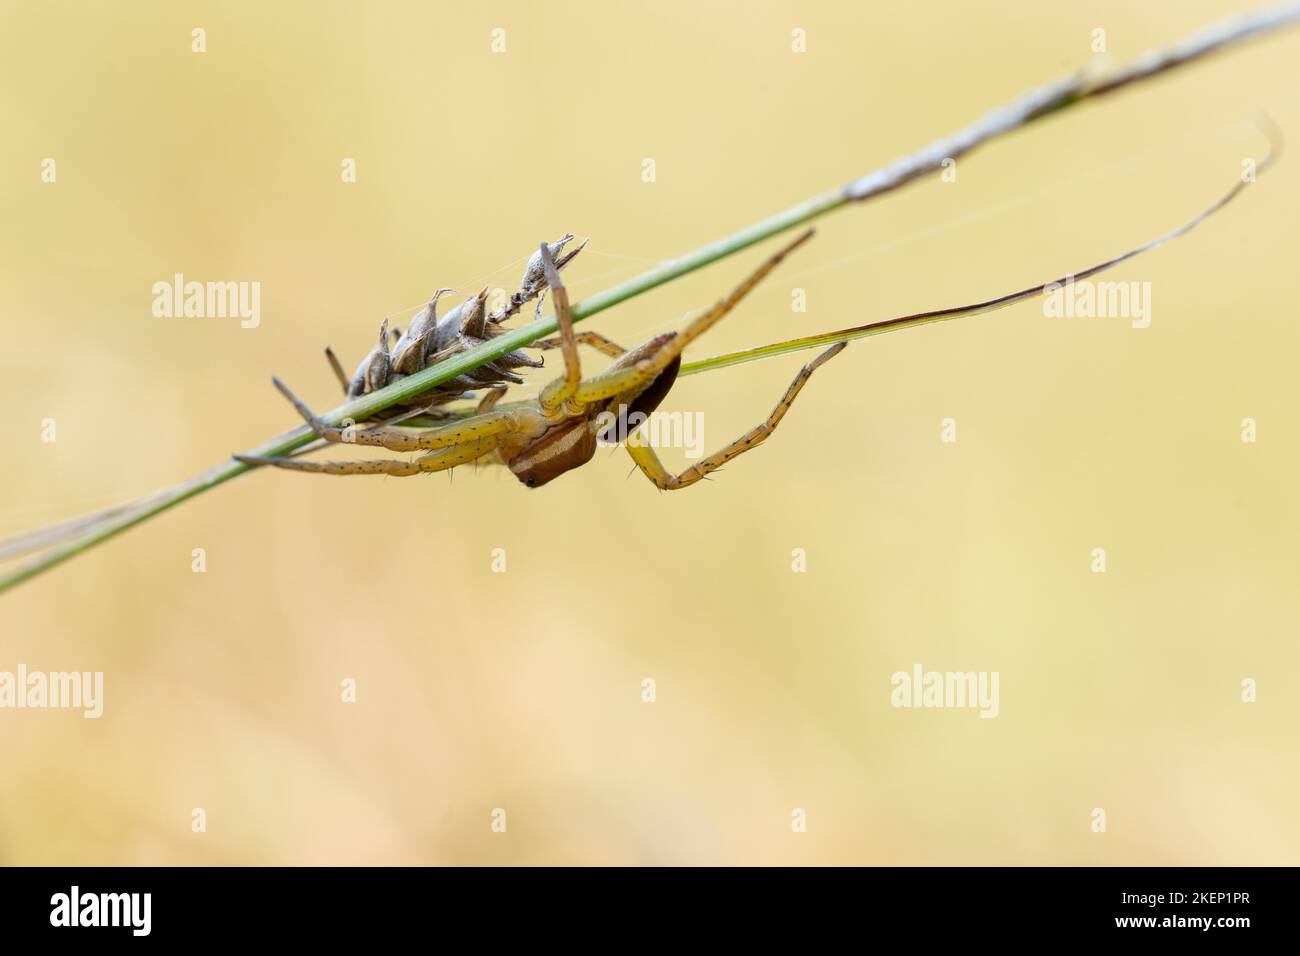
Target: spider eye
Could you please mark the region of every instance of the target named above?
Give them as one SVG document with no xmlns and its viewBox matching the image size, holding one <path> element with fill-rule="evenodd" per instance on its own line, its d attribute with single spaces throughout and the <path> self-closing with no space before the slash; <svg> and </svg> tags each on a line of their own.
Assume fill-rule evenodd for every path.
<svg viewBox="0 0 1300 956">
<path fill-rule="evenodd" d="M 536 486 L 536 480 L 535 476 L 529 476 L 526 480 L 526 486 L 531 488 Z"/>
</svg>

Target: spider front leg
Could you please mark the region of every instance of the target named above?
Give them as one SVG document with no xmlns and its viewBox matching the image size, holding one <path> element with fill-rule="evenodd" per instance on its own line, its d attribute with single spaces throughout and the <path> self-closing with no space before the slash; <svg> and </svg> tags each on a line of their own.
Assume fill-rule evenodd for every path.
<svg viewBox="0 0 1300 956">
<path fill-rule="evenodd" d="M 565 365 L 564 374 L 547 385 L 542 391 L 538 400 L 543 411 L 554 413 L 563 407 L 566 401 L 574 396 L 582 382 L 577 338 L 574 332 L 567 290 L 562 281 L 548 245 L 544 242 L 540 244 L 539 254 L 547 285 L 551 290 L 560 333 L 559 342 Z"/>
<path fill-rule="evenodd" d="M 575 333 L 575 339 L 577 343 L 586 345 L 610 357 L 615 358 L 621 357 L 627 350 L 604 336 L 592 331 L 584 331 Z M 542 350 L 550 350 L 563 347 L 563 342 L 561 338 L 552 338 L 534 342 L 531 347 Z"/>
<path fill-rule="evenodd" d="M 416 432 L 405 429 L 377 426 L 362 429 L 337 427 L 319 418 L 277 377 L 272 382 L 291 403 L 319 438 L 329 442 L 383 447 L 395 451 L 407 451 L 441 449 L 511 432 L 535 430 L 542 417 L 528 408 L 517 408 L 505 411 L 486 411 L 482 414 L 474 414 L 437 428 Z"/>
<path fill-rule="evenodd" d="M 813 236 L 815 230 L 809 229 L 772 255 L 727 296 L 688 324 L 650 358 L 625 367 L 612 369 L 590 380 L 580 383 L 573 396 L 578 403 L 591 403 L 625 392 L 631 391 L 652 381 L 675 360 L 679 357 L 687 346 L 710 329 L 731 311 L 793 251 Z"/>
<path fill-rule="evenodd" d="M 380 446 L 399 451 L 434 449 L 430 453 L 412 461 L 392 460 L 370 460 L 346 462 L 304 460 L 298 457 L 266 457 L 235 455 L 235 459 L 248 465 L 268 465 L 289 470 L 338 475 L 380 474 L 398 477 L 445 470 L 480 459 L 502 445 L 508 437 L 519 434 L 534 437 L 545 430 L 547 420 L 539 413 L 526 407 L 474 415 L 446 426 L 418 433 L 381 427 L 359 430 L 346 439 L 343 431 L 320 420 L 284 386 L 276 381 L 278 385 L 323 440 Z"/>
<path fill-rule="evenodd" d="M 368 475 L 377 474 L 400 477 L 445 470 L 474 461 L 490 453 L 501 443 L 502 435 L 491 435 L 479 440 L 450 446 L 410 461 L 396 460 L 370 460 L 346 462 L 320 462 L 291 457 L 266 458 L 253 456 L 235 455 L 236 460 L 251 465 L 268 465 L 288 470 L 337 475 Z"/>
<path fill-rule="evenodd" d="M 498 387 L 487 391 L 481 398 L 476 408 L 476 413 L 481 415 L 490 411 L 494 408 L 501 398 L 507 394 L 508 389 L 504 387 Z"/>
<path fill-rule="evenodd" d="M 690 486 L 733 459 L 759 445 L 772 434 L 814 371 L 845 348 L 848 343 L 840 342 L 823 352 L 801 370 L 766 420 L 722 449 L 675 476 L 666 470 L 653 448 L 644 442 L 639 431 L 629 436 L 626 443 L 629 454 L 643 473 L 661 490 L 675 490 Z"/>
<path fill-rule="evenodd" d="M 340 384 L 345 397 L 348 393 L 350 381 L 342 365 L 331 347 L 327 346 L 325 350 L 325 355 L 330 366 Z"/>
</svg>

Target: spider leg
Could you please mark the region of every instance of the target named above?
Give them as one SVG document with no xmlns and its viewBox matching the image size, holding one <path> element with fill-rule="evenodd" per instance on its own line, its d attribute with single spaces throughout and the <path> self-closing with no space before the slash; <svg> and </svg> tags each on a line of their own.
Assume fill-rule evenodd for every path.
<svg viewBox="0 0 1300 956">
<path fill-rule="evenodd" d="M 585 344 L 610 357 L 615 358 L 622 356 L 627 350 L 600 334 L 592 331 L 575 332 L 575 337 L 578 344 Z M 564 342 L 559 338 L 552 338 L 534 342 L 531 347 L 542 350 L 549 350 L 562 347 Z"/>
<path fill-rule="evenodd" d="M 434 402 L 426 406 L 417 408 L 409 408 L 389 417 L 373 420 L 367 428 L 397 425 L 408 428 L 415 427 L 429 427 L 411 424 L 411 422 L 423 419 L 430 419 L 444 421 L 452 421 L 468 417 L 473 413 L 445 408 L 440 402 Z"/>
<path fill-rule="evenodd" d="M 508 389 L 504 387 L 499 387 L 488 390 L 481 398 L 476 409 L 476 414 L 483 414 L 492 410 L 502 397 L 507 394 Z"/>
<path fill-rule="evenodd" d="M 346 397 L 350 384 L 350 380 L 337 357 L 332 348 L 327 346 L 325 350 L 325 355 L 335 375 L 339 381 Z"/>
<path fill-rule="evenodd" d="M 526 408 L 475 415 L 430 430 L 412 433 L 408 430 L 378 426 L 362 429 L 337 427 L 320 419 L 281 381 L 273 379 L 275 384 L 319 437 L 329 442 L 383 447 L 395 451 L 406 451 L 440 449 L 492 436 L 528 430 L 540 416 Z"/>
<path fill-rule="evenodd" d="M 539 248 L 547 285 L 552 293 L 557 321 L 560 332 L 560 341 L 565 367 L 564 374 L 547 385 L 539 395 L 539 403 L 542 409 L 552 411 L 559 408 L 574 395 L 582 381 L 577 341 L 573 327 L 568 295 L 547 245 L 544 241 Z"/>
<path fill-rule="evenodd" d="M 645 443 L 637 431 L 627 439 L 627 450 L 642 472 L 661 490 L 673 490 L 688 487 L 738 456 L 762 443 L 771 435 L 815 370 L 843 350 L 848 343 L 840 342 L 823 352 L 801 370 L 766 420 L 723 448 L 675 476 L 667 471 L 651 446 Z"/>
<path fill-rule="evenodd" d="M 446 447 L 410 461 L 396 460 L 368 460 L 345 462 L 303 460 L 295 457 L 263 457 L 235 455 L 236 460 L 251 465 L 268 465 L 289 470 L 336 475 L 364 475 L 379 474 L 397 477 L 447 470 L 476 460 L 494 450 L 500 442 L 500 436 L 492 435 L 482 439 Z"/>
<path fill-rule="evenodd" d="M 575 390 L 573 398 L 579 402 L 590 403 L 628 391 L 655 378 L 692 342 L 710 329 L 733 309 L 794 250 L 813 236 L 815 230 L 809 229 L 771 256 L 727 296 L 691 322 L 652 357 L 631 366 L 610 371 L 580 384 Z"/>
<path fill-rule="evenodd" d="M 691 322 L 675 337 L 670 346 L 656 355 L 654 361 L 658 366 L 657 371 L 665 367 L 691 343 L 710 329 L 721 319 L 728 314 L 765 278 L 792 252 L 811 238 L 815 230 L 809 229 L 772 255 L 726 297 Z"/>
<path fill-rule="evenodd" d="M 580 384 L 574 395 L 575 402 L 588 404 L 603 400 L 632 390 L 651 381 L 659 372 L 648 358 L 631 366 L 605 372 Z"/>
</svg>

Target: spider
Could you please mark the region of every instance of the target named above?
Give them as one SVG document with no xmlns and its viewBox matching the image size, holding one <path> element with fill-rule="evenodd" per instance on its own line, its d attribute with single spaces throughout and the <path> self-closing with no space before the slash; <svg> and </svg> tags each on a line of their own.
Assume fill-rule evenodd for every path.
<svg viewBox="0 0 1300 956">
<path fill-rule="evenodd" d="M 793 251 L 813 236 L 811 228 L 767 259 L 729 295 L 679 331 L 659 335 L 628 351 L 595 332 L 574 333 L 568 296 L 550 246 L 543 243 L 538 251 L 546 286 L 550 290 L 560 332 L 559 338 L 536 343 L 538 348 L 562 350 L 565 372 L 545 386 L 535 399 L 496 408 L 506 389 L 496 388 L 484 395 L 475 413 L 447 425 L 420 432 L 380 426 L 360 430 L 342 429 L 321 420 L 278 379 L 273 382 L 322 440 L 384 447 L 393 451 L 426 451 L 415 460 L 370 460 L 346 462 L 325 462 L 235 455 L 242 462 L 308 472 L 341 475 L 375 474 L 405 476 L 445 470 L 490 456 L 504 464 L 526 487 L 537 488 L 592 460 L 600 441 L 627 434 L 629 419 L 654 412 L 677 380 L 683 350 L 724 317 Z M 801 370 L 766 420 L 717 452 L 675 475 L 666 469 L 651 446 L 634 430 L 624 444 L 637 467 L 661 490 L 687 488 L 769 438 L 815 370 L 846 348 L 847 342 L 837 342 Z M 584 380 L 578 352 L 581 343 L 615 359 L 602 373 Z"/>
<path fill-rule="evenodd" d="M 687 488 L 770 437 L 814 372 L 846 347 L 850 339 L 991 312 L 1028 299 L 1058 293 L 1067 282 L 1084 280 L 1185 234 L 1236 198 L 1254 178 L 1243 176 L 1212 205 L 1166 234 L 1103 262 L 1048 283 L 1036 285 L 975 304 L 918 313 L 717 356 L 697 365 L 717 367 L 821 345 L 831 345 L 800 371 L 767 419 L 728 445 L 678 474 L 671 474 L 636 428 L 627 428 L 637 414 L 641 422 L 661 404 L 681 372 L 681 352 L 725 316 L 789 254 L 813 236 L 811 228 L 774 254 L 725 298 L 679 331 L 659 335 L 628 351 L 595 332 L 574 333 L 567 291 L 561 280 L 553 246 L 542 243 L 534 258 L 542 270 L 520 295 L 551 291 L 560 337 L 534 343 L 539 349 L 561 348 L 566 369 L 534 399 L 496 407 L 507 388 L 497 386 L 485 394 L 474 413 L 422 433 L 381 424 L 361 430 L 341 429 L 320 419 L 278 379 L 273 380 L 321 440 L 387 447 L 391 450 L 428 452 L 413 460 L 320 462 L 291 457 L 267 458 L 235 455 L 243 463 L 338 475 L 377 474 L 404 476 L 444 470 L 491 456 L 508 467 L 527 487 L 539 487 L 591 460 L 599 443 L 627 435 L 624 445 L 638 468 L 661 490 Z M 581 342 L 615 359 L 605 371 L 583 380 L 578 351 Z M 1276 140 L 1255 171 L 1262 174 L 1275 161 L 1279 145 Z"/>
</svg>

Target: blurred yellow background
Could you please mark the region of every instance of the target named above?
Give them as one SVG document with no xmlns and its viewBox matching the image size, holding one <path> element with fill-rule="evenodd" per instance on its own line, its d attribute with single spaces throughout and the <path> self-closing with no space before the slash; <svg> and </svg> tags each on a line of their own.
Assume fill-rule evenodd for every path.
<svg viewBox="0 0 1300 956">
<path fill-rule="evenodd" d="M 0 669 L 103 670 L 105 714 L 0 710 L 0 862 L 104 864 L 544 863 L 1295 864 L 1300 861 L 1297 613 L 1300 322 L 1295 315 L 1300 158 L 1293 155 L 1212 221 L 1106 277 L 1153 283 L 1151 328 L 1116 319 L 1046 319 L 1038 302 L 991 316 L 859 342 L 817 374 L 770 443 L 694 489 L 662 495 L 615 453 L 532 493 L 499 468 L 401 480 L 252 473 L 0 598 Z M 565 274 L 575 300 L 896 158 L 1033 86 L 1093 61 L 1092 30 L 1103 28 L 1114 65 L 1251 4 L 1213 0 L 1147 3 L 488 3 L 4 3 L 0 173 L 1 537 L 177 482 L 296 423 L 269 380 L 277 373 L 319 410 L 339 400 L 320 350 L 331 343 L 350 368 L 370 346 L 380 317 L 422 302 L 435 287 L 513 286 L 527 253 L 567 230 L 593 239 Z M 1260 109 L 1299 139 L 1295 32 L 1244 47 L 1003 139 L 960 162 L 955 184 L 934 180 L 840 214 L 693 352 L 695 356 L 992 296 L 1084 267 L 1171 229 L 1219 196 L 1263 145 L 1249 122 Z M 663 408 L 704 412 L 709 451 L 762 420 L 805 357 L 790 356 L 682 380 Z M 775 245 L 771 242 L 598 316 L 586 326 L 630 345 L 713 302 Z M 890 675 L 913 667 L 1000 672 L 1000 715 L 890 707 Z M 190 279 L 261 282 L 261 324 L 153 317 L 151 285 L 180 272 Z M 956 419 L 958 442 L 940 442 L 942 419 Z M 1240 441 L 1245 417 L 1258 421 L 1258 443 Z M 1258 702 L 1241 702 L 1242 679 L 1258 681 Z M 806 289 L 807 313 L 791 312 L 792 288 Z M 1107 573 L 1089 570 L 1095 547 L 1107 549 Z M 193 28 L 206 30 L 207 52 L 190 52 Z M 507 832 L 491 832 L 493 808 L 507 810 Z"/>
</svg>

